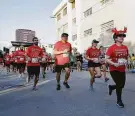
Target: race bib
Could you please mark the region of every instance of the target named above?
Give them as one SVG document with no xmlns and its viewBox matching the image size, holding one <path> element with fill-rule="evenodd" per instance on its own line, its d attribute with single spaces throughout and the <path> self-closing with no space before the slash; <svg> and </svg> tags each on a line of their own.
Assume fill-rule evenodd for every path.
<svg viewBox="0 0 135 116">
<path fill-rule="evenodd" d="M 15 59 L 15 62 L 17 62 L 17 59 Z"/>
<path fill-rule="evenodd" d="M 32 58 L 32 63 L 38 63 L 38 58 Z"/>
<path fill-rule="evenodd" d="M 126 65 L 127 64 L 127 60 L 122 58 L 118 59 L 119 66 L 120 65 Z"/>
<path fill-rule="evenodd" d="M 24 61 L 24 58 L 20 58 L 20 61 Z"/>
<path fill-rule="evenodd" d="M 63 57 L 69 57 L 69 56 L 68 52 L 67 54 L 63 54 Z"/>
<path fill-rule="evenodd" d="M 42 62 L 45 62 L 46 60 L 46 58 L 42 58 Z"/>
<path fill-rule="evenodd" d="M 99 63 L 99 59 L 97 58 L 93 58 L 93 62 L 95 63 Z"/>
<path fill-rule="evenodd" d="M 6 58 L 7 61 L 9 61 L 9 58 Z"/>
</svg>

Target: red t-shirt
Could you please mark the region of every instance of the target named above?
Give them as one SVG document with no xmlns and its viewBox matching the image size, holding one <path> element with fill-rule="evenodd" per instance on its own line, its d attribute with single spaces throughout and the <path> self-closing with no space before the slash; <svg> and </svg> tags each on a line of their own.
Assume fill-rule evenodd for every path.
<svg viewBox="0 0 135 116">
<path fill-rule="evenodd" d="M 10 55 L 6 55 L 5 58 L 5 64 L 10 64 L 11 55 L 10 57 Z"/>
<path fill-rule="evenodd" d="M 52 57 L 50 56 L 48 56 L 48 62 L 51 62 L 52 61 Z"/>
<path fill-rule="evenodd" d="M 99 58 L 100 52 L 100 50 L 99 49 L 90 47 L 86 52 L 86 55 L 90 58 Z"/>
<path fill-rule="evenodd" d="M 67 63 L 70 63 L 70 53 L 71 53 L 72 49 L 71 44 L 68 42 L 65 43 L 61 41 L 59 41 L 55 44 L 54 49 L 56 49 L 58 51 L 62 51 L 68 49 L 69 49 L 69 53 L 70 52 L 69 54 L 60 54 L 55 56 L 55 64 L 58 65 L 63 65 Z"/>
<path fill-rule="evenodd" d="M 25 51 L 24 50 L 22 51 L 23 50 L 18 50 L 17 52 L 16 50 L 15 57 L 17 57 L 17 63 L 25 63 L 26 61 L 25 55 Z"/>
<path fill-rule="evenodd" d="M 43 57 L 43 53 L 42 49 L 38 46 L 33 45 L 33 46 L 28 47 L 26 53 L 26 54 L 30 59 L 31 60 L 27 62 L 27 66 L 40 66 L 39 56 L 41 59 Z"/>
<path fill-rule="evenodd" d="M 115 44 L 111 46 L 110 46 L 107 51 L 106 54 L 106 55 L 110 57 L 113 62 L 118 63 L 118 60 L 121 59 L 127 59 L 128 57 L 128 50 L 127 46 L 123 45 L 122 46 L 118 46 Z M 118 67 L 116 67 L 112 65 L 108 66 L 110 67 L 110 71 L 114 71 L 117 70 L 115 71 L 125 72 L 125 67 L 126 69 L 125 65 L 122 65 Z"/>
</svg>

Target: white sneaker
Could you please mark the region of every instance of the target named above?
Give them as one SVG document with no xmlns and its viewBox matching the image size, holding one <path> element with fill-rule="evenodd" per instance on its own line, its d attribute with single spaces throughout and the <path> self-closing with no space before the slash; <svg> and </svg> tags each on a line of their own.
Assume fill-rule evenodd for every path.
<svg viewBox="0 0 135 116">
<path fill-rule="evenodd" d="M 22 72 L 22 77 L 26 77 L 25 76 Z"/>
<path fill-rule="evenodd" d="M 22 76 L 22 74 L 19 74 L 19 78 L 23 77 Z"/>
</svg>

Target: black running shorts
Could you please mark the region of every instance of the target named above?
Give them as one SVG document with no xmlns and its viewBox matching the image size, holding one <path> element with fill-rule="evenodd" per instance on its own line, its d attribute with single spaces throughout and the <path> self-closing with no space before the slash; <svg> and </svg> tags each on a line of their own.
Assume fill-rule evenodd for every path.
<svg viewBox="0 0 135 116">
<path fill-rule="evenodd" d="M 40 66 L 27 66 L 27 71 L 29 75 L 32 75 L 39 76 L 40 72 Z"/>
<path fill-rule="evenodd" d="M 24 69 L 26 65 L 26 63 L 18 63 L 17 66 L 18 70 L 19 69 L 23 68 Z"/>
<path fill-rule="evenodd" d="M 88 68 L 91 68 L 94 67 L 92 68 L 99 67 L 102 65 L 99 63 L 95 63 L 91 61 L 89 61 L 88 64 Z"/>
<path fill-rule="evenodd" d="M 55 72 L 60 73 L 62 69 L 69 68 L 70 68 L 70 63 L 67 63 L 63 65 L 56 65 L 55 68 Z"/>
</svg>

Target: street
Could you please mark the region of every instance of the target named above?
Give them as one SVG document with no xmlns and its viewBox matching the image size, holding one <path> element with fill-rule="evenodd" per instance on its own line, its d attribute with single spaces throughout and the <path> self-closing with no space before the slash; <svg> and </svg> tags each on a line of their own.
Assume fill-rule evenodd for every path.
<svg viewBox="0 0 135 116">
<path fill-rule="evenodd" d="M 82 72 L 78 72 L 74 71 L 71 75 L 71 78 L 69 82 L 71 89 L 67 90 L 62 84 L 64 75 L 62 73 L 62 79 L 61 83 L 62 87 L 60 91 L 56 91 L 56 87 L 55 74 L 50 73 L 52 72 L 47 72 L 47 79 L 41 82 L 42 81 L 39 82 L 37 91 L 32 91 L 32 87 L 31 85 L 23 87 L 19 87 L 13 90 L 11 90 L 7 92 L 2 92 L 1 90 L 0 97 L 0 116 L 54 116 L 134 116 L 135 112 L 135 87 L 134 89 L 135 78 L 134 74 L 128 73 L 127 76 L 127 81 L 126 86 L 123 93 L 123 101 L 125 104 L 125 108 L 123 109 L 118 108 L 115 103 L 116 103 L 116 98 L 115 91 L 111 97 L 107 93 L 107 83 L 105 83 L 103 79 L 96 79 L 96 83 L 94 85 L 95 91 L 93 92 L 89 91 L 89 77 L 88 72 L 84 71 Z M 111 78 L 108 83 L 112 83 L 112 82 Z"/>
</svg>

